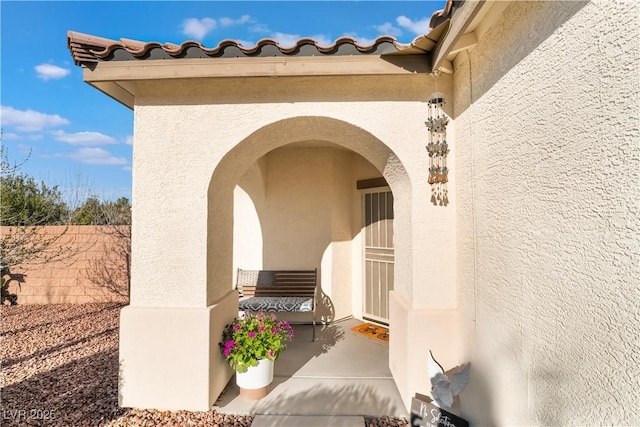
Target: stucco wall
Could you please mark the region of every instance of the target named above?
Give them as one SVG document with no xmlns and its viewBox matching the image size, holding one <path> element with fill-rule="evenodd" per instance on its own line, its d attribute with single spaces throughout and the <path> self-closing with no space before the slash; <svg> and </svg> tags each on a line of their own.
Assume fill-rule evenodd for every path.
<svg viewBox="0 0 640 427">
<path fill-rule="evenodd" d="M 122 242 L 120 235 L 129 233 L 126 226 L 119 227 L 123 233 L 114 232 L 113 227 L 87 226 L 44 226 L 37 228 L 37 233 L 44 240 L 59 237 L 48 249 L 46 253 L 63 253 L 56 261 L 43 264 L 39 262 L 10 266 L 10 270 L 15 280 L 10 280 L 9 293 L 17 296 L 17 304 L 78 303 L 124 301 L 128 300 L 128 283 L 126 259 L 126 242 Z M 0 232 L 3 236 L 10 232 L 11 227 L 1 227 Z"/>
<path fill-rule="evenodd" d="M 455 306 L 455 269 L 449 267 L 455 262 L 455 240 L 440 238 L 450 233 L 455 219 L 454 203 L 445 209 L 432 206 L 428 200 L 426 141 L 425 102 L 434 86 L 429 76 L 410 76 L 400 79 L 382 76 L 374 78 L 330 77 L 278 79 L 253 79 L 249 86 L 244 79 L 206 80 L 177 80 L 169 82 L 142 82 L 138 84 L 136 101 L 133 191 L 137 198 L 133 215 L 132 304 L 149 306 L 197 306 L 211 304 L 223 295 L 233 281 L 232 239 L 233 191 L 243 172 L 267 152 L 286 144 L 313 139 L 328 141 L 360 153 L 386 176 L 396 196 L 396 220 L 403 225 L 396 228 L 399 256 L 397 288 L 406 298 L 423 307 Z M 178 267 L 183 280 L 179 284 L 161 285 L 165 277 L 172 276 Z M 450 80 L 443 76 L 438 87 L 444 91 L 450 90 Z M 414 287 L 413 275 L 424 278 Z M 167 169 L 168 159 L 179 159 L 175 162 Z"/>
<path fill-rule="evenodd" d="M 487 32 L 468 56 L 463 52 L 455 63 L 455 153 L 457 164 L 457 212 L 458 280 L 468 356 L 473 363 L 472 380 L 462 396 L 462 412 L 477 424 L 530 425 L 640 424 L 640 407 L 638 402 L 640 299 L 638 291 L 640 256 L 640 152 L 639 140 L 640 58 L 640 7 L 638 2 L 597 1 L 588 3 L 570 2 L 515 2 L 505 10 L 502 21 Z"/>
<path fill-rule="evenodd" d="M 249 168 L 234 191 L 234 269 L 307 269 L 318 268 L 322 293 L 318 313 L 323 320 L 330 321 L 361 313 L 362 261 L 362 248 L 359 236 L 362 225 L 362 194 L 356 187 L 357 180 L 377 177 L 382 174 L 362 157 L 351 151 L 336 148 L 320 141 L 283 147 L 270 152 Z"/>
<path fill-rule="evenodd" d="M 455 176 L 450 176 L 450 204 L 446 208 L 432 205 L 427 181 L 428 159 L 426 152 L 426 102 L 434 89 L 433 77 L 413 74 L 400 76 L 331 76 L 321 77 L 200 79 L 136 82 L 133 193 L 136 203 L 133 210 L 132 243 L 133 252 L 131 306 L 139 308 L 200 308 L 214 305 L 224 297 L 233 283 L 234 191 L 245 172 L 270 151 L 290 144 L 312 141 L 328 142 L 358 153 L 384 175 L 394 194 L 395 294 L 408 306 L 423 313 L 418 318 L 429 332 L 457 330 L 456 325 L 428 312 L 456 308 Z M 412 378 L 414 367 L 390 356 L 392 370 L 406 404 L 416 391 L 427 391 L 428 377 Z M 448 343 L 433 339 L 438 334 L 430 333 L 427 340 L 414 340 L 410 351 L 416 360 L 425 360 L 429 348 L 444 355 L 443 362 L 459 361 L 459 354 L 452 355 Z M 450 97 L 452 78 L 445 75 L 439 78 L 438 89 Z M 390 318 L 391 328 L 408 329 L 406 321 L 417 317 Z M 349 255 L 344 246 L 331 251 L 332 256 Z M 190 363 L 186 354 L 176 355 L 176 364 Z M 137 327 L 122 322 L 121 335 Z M 391 339 L 390 346 L 397 348 L 403 342 Z M 159 348 L 163 343 L 148 342 L 149 348 Z M 455 171 L 455 158 L 450 157 L 449 166 Z M 178 274 L 181 281 L 166 281 Z M 140 387 L 150 386 L 142 377 Z M 267 167 L 259 172 L 265 180 Z M 357 297 L 352 289 L 352 303 Z M 348 227 L 340 227 L 352 235 Z"/>
</svg>

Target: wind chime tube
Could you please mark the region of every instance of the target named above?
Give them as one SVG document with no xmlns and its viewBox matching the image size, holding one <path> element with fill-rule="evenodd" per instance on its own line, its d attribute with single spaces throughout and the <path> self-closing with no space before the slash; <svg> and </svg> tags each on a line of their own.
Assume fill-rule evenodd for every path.
<svg viewBox="0 0 640 427">
<path fill-rule="evenodd" d="M 447 167 L 446 159 L 449 152 L 448 144 L 446 140 L 446 127 L 448 124 L 448 118 L 443 109 L 445 102 L 444 94 L 436 91 L 430 97 L 428 103 L 428 119 L 425 123 L 429 131 L 429 141 L 426 148 L 429 156 L 429 173 L 428 182 L 432 188 L 431 202 L 435 205 L 444 206 L 448 205 L 448 190 L 447 186 L 449 169 Z"/>
</svg>

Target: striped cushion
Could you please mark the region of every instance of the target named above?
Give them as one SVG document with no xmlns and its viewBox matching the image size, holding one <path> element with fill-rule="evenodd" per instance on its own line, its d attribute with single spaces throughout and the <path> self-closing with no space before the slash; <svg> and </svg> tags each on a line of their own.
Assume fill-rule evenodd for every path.
<svg viewBox="0 0 640 427">
<path fill-rule="evenodd" d="M 310 297 L 252 297 L 239 300 L 239 310 L 256 312 L 260 311 L 267 312 L 309 312 L 313 311 L 313 299 Z"/>
</svg>

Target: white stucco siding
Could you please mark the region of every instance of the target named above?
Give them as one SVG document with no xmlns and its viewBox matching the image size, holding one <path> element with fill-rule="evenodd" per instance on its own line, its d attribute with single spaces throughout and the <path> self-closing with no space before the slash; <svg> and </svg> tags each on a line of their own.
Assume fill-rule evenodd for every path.
<svg viewBox="0 0 640 427">
<path fill-rule="evenodd" d="M 189 129 L 184 129 L 158 115 L 163 113 L 163 108 L 152 107 L 136 109 L 135 124 L 137 139 L 134 149 L 133 194 L 135 194 L 136 206 L 132 215 L 132 272 L 131 303 L 135 305 L 158 306 L 193 306 L 204 305 L 206 298 L 206 287 L 202 277 L 206 272 L 206 266 L 198 254 L 206 252 L 207 202 L 206 185 L 208 178 L 206 164 L 198 165 L 199 157 L 183 151 L 183 139 L 198 141 Z"/>
<path fill-rule="evenodd" d="M 219 174 L 216 188 L 224 194 L 208 205 L 215 206 L 217 217 L 232 215 L 232 198 L 233 188 L 246 168 L 269 151 L 283 144 L 298 142 L 301 134 L 319 137 L 359 152 L 383 172 L 393 186 L 404 186 L 403 191 L 396 191 L 396 219 L 406 225 L 397 229 L 397 239 L 411 244 L 399 245 L 399 263 L 404 263 L 396 288 L 410 301 L 415 291 L 418 304 L 455 306 L 455 268 L 446 268 L 456 263 L 453 257 L 441 258 L 440 253 L 450 253 L 456 242 L 449 239 L 444 245 L 433 238 L 452 226 L 455 216 L 453 205 L 446 208 L 430 206 L 430 189 L 427 184 L 426 130 L 424 123 L 426 112 L 425 100 L 432 89 L 428 77 L 408 79 L 404 87 L 394 89 L 390 99 L 410 99 L 402 101 L 378 101 L 372 87 L 366 95 L 356 93 L 362 86 L 346 87 L 340 78 L 328 79 L 325 94 L 310 86 L 308 98 L 321 97 L 332 90 L 346 98 L 370 96 L 373 100 L 335 102 L 319 101 L 288 102 L 292 85 L 268 78 L 258 85 L 255 80 L 249 94 L 246 79 L 226 79 L 222 81 L 179 80 L 167 83 L 143 82 L 138 85 L 136 103 L 136 160 L 134 175 L 134 189 L 138 213 L 134 220 L 134 237 L 140 257 L 133 271 L 133 288 L 147 290 L 135 293 L 135 303 L 142 305 L 196 305 L 215 301 L 210 288 L 207 296 L 202 295 L 202 270 L 213 271 L 202 256 L 202 248 L 207 246 L 207 239 L 219 238 L 219 244 L 209 241 L 209 250 L 218 250 L 214 263 L 230 273 L 225 277 L 218 275 L 208 281 L 233 282 L 231 252 L 224 250 L 232 240 L 232 236 L 206 236 L 207 224 L 220 218 L 206 218 L 202 208 L 214 172 L 226 154 L 227 172 Z M 169 273 L 169 268 L 157 269 L 158 256 L 178 261 L 189 268 L 177 296 L 174 285 L 166 285 L 172 289 L 162 290 L 159 281 Z M 343 128 L 333 128 L 320 120 L 299 123 L 302 129 L 291 126 L 278 127 L 264 140 L 250 136 L 282 120 L 304 116 L 323 117 L 343 121 Z M 165 216 L 156 223 L 148 223 L 153 211 L 169 208 L 177 212 L 177 216 Z M 167 245 L 163 232 L 171 228 L 180 244 Z M 372 136 L 383 143 L 372 143 L 357 132 Z M 442 79 L 439 90 L 447 90 L 450 80 Z M 252 98 L 240 104 L 228 104 L 246 96 Z M 415 273 L 425 278 L 414 284 L 412 277 Z M 240 152 L 232 150 L 242 142 L 246 143 Z M 162 185 L 167 181 L 175 183 L 172 187 Z M 414 264 L 416 255 L 423 261 Z M 229 288 L 225 283 L 215 288 Z M 136 233 L 145 239 L 136 239 Z"/>
<path fill-rule="evenodd" d="M 468 56 L 463 53 L 455 63 L 455 105 L 458 278 L 468 357 L 473 362 L 472 379 L 462 396 L 462 411 L 477 424 L 539 425 L 640 424 L 637 390 L 640 363 L 638 334 L 640 298 L 637 290 L 640 260 L 640 87 L 638 38 L 640 34 L 640 5 L 636 2 L 597 1 L 588 3 L 568 2 L 515 2 L 505 10 L 503 20 L 485 34 Z"/>
</svg>

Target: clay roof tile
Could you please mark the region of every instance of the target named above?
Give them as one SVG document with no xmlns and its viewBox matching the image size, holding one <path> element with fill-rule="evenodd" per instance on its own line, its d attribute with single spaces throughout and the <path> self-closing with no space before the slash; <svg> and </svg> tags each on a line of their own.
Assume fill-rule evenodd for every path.
<svg viewBox="0 0 640 427">
<path fill-rule="evenodd" d="M 132 58 L 141 59 L 148 59 L 152 50 L 159 49 L 171 57 L 185 57 L 190 49 L 194 48 L 202 53 L 191 54 L 195 57 L 209 56 L 216 57 L 225 55 L 227 49 L 231 48 L 232 52 L 226 56 L 249 56 L 296 55 L 301 54 L 301 48 L 312 47 L 303 55 L 330 55 L 339 52 L 341 47 L 346 45 L 352 49 L 345 54 L 379 54 L 378 49 L 382 45 L 385 52 L 397 50 L 408 46 L 397 42 L 395 38 L 390 36 L 382 36 L 367 45 L 360 45 L 355 38 L 346 36 L 340 38 L 328 45 L 322 45 L 315 39 L 306 37 L 298 39 L 293 45 L 285 46 L 279 44 L 276 40 L 267 38 L 259 40 L 254 46 L 243 46 L 240 42 L 228 39 L 219 42 L 217 46 L 212 48 L 206 48 L 200 42 L 191 40 L 178 44 L 171 43 L 145 42 L 124 38 L 118 41 L 72 31 L 68 31 L 68 46 L 76 65 L 96 63 L 102 61 L 114 60 L 115 52 L 122 50 Z M 126 59 L 126 55 L 119 55 L 117 60 Z"/>
</svg>

